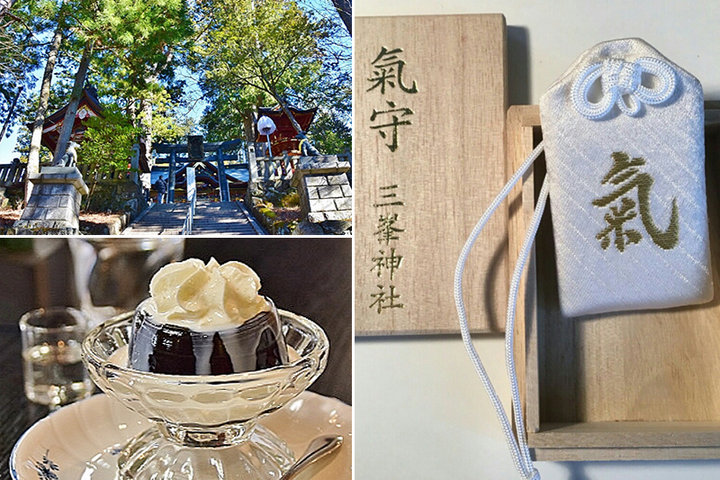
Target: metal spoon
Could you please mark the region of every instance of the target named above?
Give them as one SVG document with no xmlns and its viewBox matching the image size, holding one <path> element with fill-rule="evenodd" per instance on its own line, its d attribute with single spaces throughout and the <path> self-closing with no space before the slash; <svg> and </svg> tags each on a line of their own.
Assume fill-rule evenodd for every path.
<svg viewBox="0 0 720 480">
<path fill-rule="evenodd" d="M 294 464 L 286 472 L 279 480 L 289 480 L 296 477 L 298 473 L 319 459 L 332 452 L 342 445 L 344 438 L 341 436 L 328 435 L 330 436 L 322 436 L 315 439 L 311 442 L 302 457 Z"/>
</svg>

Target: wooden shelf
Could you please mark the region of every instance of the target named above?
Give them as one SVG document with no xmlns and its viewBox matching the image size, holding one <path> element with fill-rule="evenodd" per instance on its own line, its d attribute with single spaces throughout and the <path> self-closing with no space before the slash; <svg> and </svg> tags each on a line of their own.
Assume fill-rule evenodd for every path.
<svg viewBox="0 0 720 480">
<path fill-rule="evenodd" d="M 549 448 L 601 448 L 610 445 L 619 448 L 625 448 L 636 447 L 640 444 L 645 447 L 705 446 L 709 444 L 720 445 L 720 422 L 590 422 L 586 423 L 562 424 L 543 424 L 539 432 L 530 434 L 536 447 Z"/>
<path fill-rule="evenodd" d="M 534 255 L 528 266 L 519 297 L 518 318 L 516 329 L 516 358 L 524 402 L 529 444 L 537 460 L 638 460 L 720 458 L 720 237 L 720 131 L 716 105 L 706 104 L 707 186 L 715 299 L 708 304 L 657 311 L 629 312 L 572 318 L 564 317 L 559 310 L 553 238 L 548 211 L 538 233 Z M 509 171 L 515 171 L 542 137 L 538 106 L 515 106 L 508 110 L 506 137 Z M 517 257 L 535 206 L 535 197 L 544 176 L 544 161 L 542 157 L 510 197 L 509 246 L 511 264 Z"/>
</svg>

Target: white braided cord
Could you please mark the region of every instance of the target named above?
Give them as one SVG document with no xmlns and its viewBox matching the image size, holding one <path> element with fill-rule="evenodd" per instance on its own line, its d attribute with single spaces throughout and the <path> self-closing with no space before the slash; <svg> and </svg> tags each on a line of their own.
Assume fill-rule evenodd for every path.
<svg viewBox="0 0 720 480">
<path fill-rule="evenodd" d="M 592 64 L 584 68 L 577 77 L 573 84 L 571 94 L 571 100 L 576 111 L 590 120 L 599 120 L 605 117 L 617 106 L 623 114 L 630 116 L 637 116 L 641 111 L 642 104 L 655 105 L 665 102 L 672 96 L 676 89 L 676 73 L 672 66 L 660 59 L 652 57 L 642 57 L 632 62 L 627 62 L 621 59 L 609 58 L 601 62 Z M 603 96 L 598 102 L 593 103 L 587 98 L 593 84 L 600 78 Z M 642 73 L 651 74 L 657 78 L 656 86 L 652 89 L 642 85 Z"/>
<path fill-rule="evenodd" d="M 536 234 L 548 195 L 547 179 L 543 183 L 538 200 L 538 205 L 535 211 L 514 272 L 508 297 L 508 306 L 506 320 L 506 365 L 511 383 L 512 402 L 518 435 L 516 440 L 508 417 L 486 371 L 477 351 L 472 343 L 463 296 L 462 280 L 467 259 L 478 237 L 493 214 L 544 149 L 542 141 L 531 153 L 522 165 L 513 175 L 480 218 L 469 236 L 461 252 L 456 267 L 454 281 L 454 294 L 462 338 L 471 360 L 496 412 L 506 439 L 515 466 L 523 478 L 530 480 L 540 480 L 539 472 L 534 468 L 525 436 L 525 429 L 514 359 L 513 336 L 515 320 L 515 311 L 520 279 Z"/>
</svg>

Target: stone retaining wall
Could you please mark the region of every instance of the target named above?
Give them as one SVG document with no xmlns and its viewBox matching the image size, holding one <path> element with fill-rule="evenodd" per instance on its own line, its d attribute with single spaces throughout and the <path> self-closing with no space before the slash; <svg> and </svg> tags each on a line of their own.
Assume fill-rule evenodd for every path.
<svg viewBox="0 0 720 480">
<path fill-rule="evenodd" d="M 351 167 L 349 162 L 339 160 L 337 156 L 327 156 L 299 157 L 292 182 L 297 187 L 300 197 L 302 211 L 310 223 L 320 223 L 328 221 L 343 221 L 350 222 L 352 218 L 352 188 L 348 179 L 347 174 Z"/>
</svg>

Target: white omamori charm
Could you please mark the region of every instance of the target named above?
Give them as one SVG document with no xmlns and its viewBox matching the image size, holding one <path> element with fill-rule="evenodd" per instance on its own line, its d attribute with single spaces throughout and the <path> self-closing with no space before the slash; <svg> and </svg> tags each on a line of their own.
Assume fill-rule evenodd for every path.
<svg viewBox="0 0 720 480">
<path fill-rule="evenodd" d="M 561 308 L 566 317 L 625 310 L 654 309 L 706 302 L 712 298 L 712 288 L 706 203 L 704 156 L 704 112 L 702 88 L 698 80 L 668 60 L 641 39 L 623 39 L 599 44 L 585 53 L 541 98 L 540 107 L 546 156 Z M 602 97 L 594 103 L 587 99 L 592 86 L 598 79 L 602 85 Z"/>
</svg>

